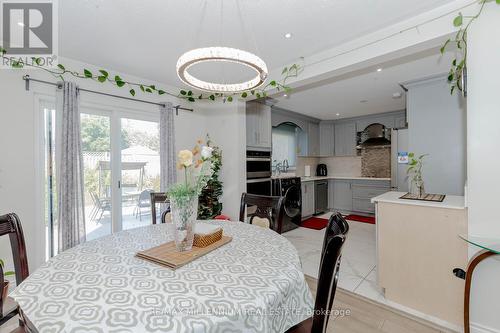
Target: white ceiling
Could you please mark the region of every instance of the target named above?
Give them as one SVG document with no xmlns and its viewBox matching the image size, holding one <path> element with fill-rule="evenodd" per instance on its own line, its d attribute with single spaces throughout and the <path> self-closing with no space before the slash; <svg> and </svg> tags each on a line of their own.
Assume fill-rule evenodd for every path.
<svg viewBox="0 0 500 333">
<path fill-rule="evenodd" d="M 273 97 L 279 102 L 275 106 L 325 120 L 346 118 L 399 110 L 405 109 L 405 98 L 393 99 L 393 93 L 403 93 L 403 89 L 398 85 L 401 83 L 448 72 L 454 53 L 448 52 L 442 57 L 438 50 L 430 50 L 424 53 L 418 54 L 390 63 L 385 63 L 358 73 L 351 73 L 345 76 L 310 86 L 297 88 L 287 97 L 281 95 Z M 383 68 L 379 73 L 377 68 Z"/>
<path fill-rule="evenodd" d="M 307 56 L 447 3 L 454 0 L 421 0 L 417 1 L 383 0 L 237 0 L 230 1 L 212 0 L 64 0 L 60 2 L 60 55 L 96 65 L 176 86 L 182 86 L 175 73 L 176 60 L 184 52 L 197 47 L 220 45 L 241 48 L 255 53 L 265 60 L 270 70 L 290 64 L 302 56 Z M 240 68 L 227 67 L 224 71 L 218 65 L 200 72 L 207 79 L 237 80 L 249 74 L 240 74 Z M 282 36 L 288 31 L 294 36 L 287 40 Z M 236 7 L 239 3 L 241 18 Z M 206 13 L 202 22 L 202 12 Z M 223 8 L 221 20 L 221 3 Z"/>
</svg>

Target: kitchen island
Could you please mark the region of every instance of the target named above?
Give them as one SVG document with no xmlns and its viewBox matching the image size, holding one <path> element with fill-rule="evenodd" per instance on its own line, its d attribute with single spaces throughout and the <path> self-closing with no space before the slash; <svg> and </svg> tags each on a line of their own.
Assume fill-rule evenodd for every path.
<svg viewBox="0 0 500 333">
<path fill-rule="evenodd" d="M 373 198 L 372 202 L 376 204 L 376 226 L 378 285 L 384 290 L 386 299 L 425 314 L 442 320 L 459 328 L 463 327 L 463 303 L 464 281 L 453 275 L 453 268 L 467 268 L 467 245 L 458 235 L 467 234 L 467 212 L 464 197 L 447 195 L 442 203 L 400 199 L 405 193 L 391 191 Z"/>
</svg>

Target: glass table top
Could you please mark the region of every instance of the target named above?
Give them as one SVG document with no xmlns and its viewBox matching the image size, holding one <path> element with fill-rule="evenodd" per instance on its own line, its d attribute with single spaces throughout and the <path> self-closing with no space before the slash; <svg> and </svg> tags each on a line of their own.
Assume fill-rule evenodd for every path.
<svg viewBox="0 0 500 333">
<path fill-rule="evenodd" d="M 500 254 L 500 239 L 498 238 L 491 238 L 483 237 L 468 235 L 460 235 L 460 238 L 471 244 L 481 248 L 492 252 L 498 254 Z"/>
</svg>

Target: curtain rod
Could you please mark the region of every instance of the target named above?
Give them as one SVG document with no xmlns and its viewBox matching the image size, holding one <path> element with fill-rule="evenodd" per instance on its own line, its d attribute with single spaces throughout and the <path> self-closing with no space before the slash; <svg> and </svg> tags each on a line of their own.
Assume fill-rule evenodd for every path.
<svg viewBox="0 0 500 333">
<path fill-rule="evenodd" d="M 105 93 L 97 91 L 80 88 L 77 88 L 81 91 L 111 97 L 128 100 L 149 104 L 165 107 L 165 104 L 161 103 L 152 102 L 150 101 L 121 96 L 112 94 Z M 30 81 L 56 86 L 60 89 L 61 85 L 57 83 L 36 79 L 32 78 L 28 75 L 24 75 L 23 79 L 26 85 L 26 90 L 29 91 L 30 89 Z M 177 116 L 179 110 L 182 110 L 192 112 L 195 110 L 191 109 L 182 107 L 179 105 L 173 107 L 176 111 Z"/>
</svg>

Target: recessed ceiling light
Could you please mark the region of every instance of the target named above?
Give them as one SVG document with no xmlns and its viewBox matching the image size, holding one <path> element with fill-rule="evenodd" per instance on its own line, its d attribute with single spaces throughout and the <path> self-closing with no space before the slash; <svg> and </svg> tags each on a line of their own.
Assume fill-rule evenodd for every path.
<svg viewBox="0 0 500 333">
<path fill-rule="evenodd" d="M 340 114 L 338 113 L 336 113 L 336 116 L 340 116 Z"/>
<path fill-rule="evenodd" d="M 286 39 L 290 39 L 292 37 L 292 33 L 288 32 L 289 33 L 285 33 L 284 36 Z"/>
<path fill-rule="evenodd" d="M 25 26 L 23 22 L 18 22 L 17 24 L 22 27 L 24 27 Z"/>
<path fill-rule="evenodd" d="M 382 68 L 378 68 L 377 71 L 377 72 L 381 72 L 382 70 Z"/>
<path fill-rule="evenodd" d="M 402 93 L 400 92 L 395 92 L 397 93 L 393 93 L 392 98 L 395 99 L 400 99 L 402 97 Z"/>
</svg>

